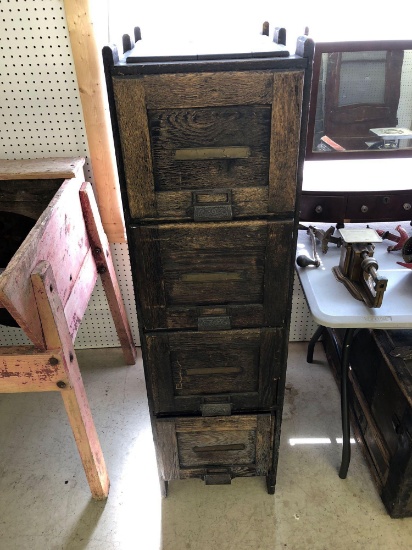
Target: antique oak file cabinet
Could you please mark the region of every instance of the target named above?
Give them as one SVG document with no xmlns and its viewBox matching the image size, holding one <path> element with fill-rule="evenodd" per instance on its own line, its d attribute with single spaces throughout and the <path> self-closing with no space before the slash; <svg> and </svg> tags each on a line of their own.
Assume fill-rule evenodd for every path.
<svg viewBox="0 0 412 550">
<path fill-rule="evenodd" d="M 220 51 L 173 55 L 173 44 L 165 44 L 161 55 L 152 55 L 136 29 L 136 46 L 129 36 L 124 37 L 125 56 L 119 59 L 116 47 L 104 47 L 103 54 L 134 281 L 146 381 L 160 478 L 166 493 L 168 480 L 196 477 L 204 479 L 207 484 L 228 483 L 235 476 L 266 476 L 269 493 L 274 493 L 284 390 L 297 219 L 297 198 L 301 178 L 313 42 L 305 37 L 298 39 L 296 54 L 290 55 L 285 46 L 259 34 L 249 51 L 247 42 L 227 55 Z"/>
</svg>

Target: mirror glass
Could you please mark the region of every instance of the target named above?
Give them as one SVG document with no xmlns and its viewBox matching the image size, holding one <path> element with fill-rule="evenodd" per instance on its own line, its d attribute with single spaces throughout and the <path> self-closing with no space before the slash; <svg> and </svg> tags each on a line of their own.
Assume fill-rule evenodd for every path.
<svg viewBox="0 0 412 550">
<path fill-rule="evenodd" d="M 308 129 L 307 159 L 324 159 L 354 157 L 371 158 L 377 155 L 396 156 L 412 156 L 412 41 L 380 41 L 376 42 L 351 42 L 315 44 L 312 87 Z"/>
</svg>

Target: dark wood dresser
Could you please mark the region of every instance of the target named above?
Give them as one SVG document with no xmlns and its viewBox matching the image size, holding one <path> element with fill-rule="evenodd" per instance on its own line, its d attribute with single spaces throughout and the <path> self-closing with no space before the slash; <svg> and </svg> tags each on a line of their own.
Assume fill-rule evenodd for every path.
<svg viewBox="0 0 412 550">
<path fill-rule="evenodd" d="M 364 455 L 380 496 L 390 516 L 394 518 L 412 517 L 412 330 L 379 330 L 361 329 L 356 334 L 353 342 L 350 363 L 351 367 L 349 379 L 350 412 L 353 428 Z M 329 363 L 336 378 L 340 380 L 340 365 L 337 351 L 341 351 L 343 335 L 343 331 L 338 329 L 328 329 L 325 333 L 323 342 Z"/>
<path fill-rule="evenodd" d="M 286 367 L 297 222 L 298 197 L 301 184 L 313 42 L 305 37 L 298 39 L 296 53 L 291 56 L 285 46 L 258 35 L 259 47 L 228 53 L 173 55 L 167 47 L 168 56 L 151 55 L 143 41 L 135 42 L 126 35 L 124 56 L 120 59 L 115 47 L 105 47 L 103 55 L 133 274 L 146 381 L 160 477 L 165 494 L 168 480 L 197 477 L 209 484 L 228 484 L 234 476 L 266 476 L 269 494 L 274 492 L 275 486 Z"/>
</svg>

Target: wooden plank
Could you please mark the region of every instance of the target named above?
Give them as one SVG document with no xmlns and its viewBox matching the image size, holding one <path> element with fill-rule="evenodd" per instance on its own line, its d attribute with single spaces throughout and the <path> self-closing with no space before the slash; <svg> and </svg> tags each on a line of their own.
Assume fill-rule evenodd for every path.
<svg viewBox="0 0 412 550">
<path fill-rule="evenodd" d="M 263 414 L 257 416 L 256 452 L 256 475 L 265 475 L 268 473 L 271 461 L 271 431 L 272 419 L 270 414 L 261 415 Z"/>
<path fill-rule="evenodd" d="M 101 55 L 101 48 L 96 39 L 93 20 L 92 6 L 90 0 L 65 0 L 64 5 L 80 96 L 83 109 L 83 114 L 98 200 L 103 223 L 110 242 L 126 242 L 125 230 L 113 141 L 106 93 L 105 80 Z"/>
<path fill-rule="evenodd" d="M 168 420 L 164 421 L 160 419 L 155 421 L 155 431 L 157 435 L 157 451 L 160 469 L 160 472 L 164 480 L 178 479 L 180 476 L 180 467 L 176 435 L 175 426 L 175 422 L 172 420 Z"/>
<path fill-rule="evenodd" d="M 260 186 L 267 185 L 268 179 L 271 106 L 251 105 L 237 105 L 209 108 L 164 110 L 149 112 L 149 125 L 152 144 L 156 193 L 158 201 L 164 192 L 171 191 L 217 188 L 221 187 L 238 188 L 249 186 L 251 181 Z"/>
<path fill-rule="evenodd" d="M 71 157 L 56 157 L 52 158 L 32 159 L 8 160 L 0 159 L 0 180 L 38 179 L 68 179 L 77 177 L 80 173 L 85 161 L 85 158 Z"/>
<path fill-rule="evenodd" d="M 273 71 L 255 71 L 235 72 L 229 71 L 222 73 L 182 73 L 144 76 L 142 80 L 145 88 L 147 107 L 149 109 L 209 107 L 232 105 L 263 105 L 272 103 L 273 93 Z"/>
<path fill-rule="evenodd" d="M 173 377 L 170 362 L 170 355 L 169 334 L 165 333 L 154 334 L 145 335 L 145 339 L 147 348 L 146 355 L 146 380 L 150 393 L 153 398 L 153 405 L 155 414 L 171 412 L 175 412 L 174 389 Z"/>
<path fill-rule="evenodd" d="M 0 301 L 14 317 L 31 341 L 40 349 L 44 348 L 43 331 L 37 311 L 36 304 L 30 279 L 30 274 L 40 260 L 48 261 L 54 269 L 57 288 L 61 301 L 65 306 L 79 273 L 85 257 L 90 247 L 79 198 L 79 192 L 80 182 L 76 180 L 65 180 L 64 184 L 56 194 L 49 206 L 43 213 L 30 233 L 13 257 L 0 277 Z"/>
<path fill-rule="evenodd" d="M 206 417 L 202 418 L 190 417 L 185 418 L 183 417 L 176 418 L 176 432 L 201 432 L 213 430 L 232 431 L 239 431 L 256 430 L 257 424 L 257 415 L 238 415 L 240 416 L 220 417 Z"/>
<path fill-rule="evenodd" d="M 262 328 L 261 332 L 259 372 L 259 405 L 261 409 L 269 409 L 276 404 L 277 394 L 277 390 L 282 369 L 284 365 L 284 348 L 285 332 L 283 328 L 270 329 Z"/>
<path fill-rule="evenodd" d="M 63 366 L 62 354 L 60 349 L 40 352 L 32 346 L 16 346 L 12 347 L 0 347 L 0 393 L 40 392 L 47 391 L 61 391 L 57 384 L 68 384 L 68 379 Z"/>
<path fill-rule="evenodd" d="M 133 261 L 137 284 L 137 296 L 143 317 L 144 327 L 148 329 L 166 328 L 169 313 L 169 309 L 193 303 L 208 305 L 227 303 L 236 304 L 263 304 L 264 293 L 264 268 L 268 238 L 268 223 L 264 221 L 237 221 L 231 222 L 184 224 L 165 224 L 154 226 L 138 226 L 132 228 L 132 246 L 135 250 Z M 279 284 L 287 284 L 283 274 L 282 263 L 278 261 L 275 265 L 277 288 L 281 292 Z M 282 227 L 276 222 L 273 232 L 283 238 Z M 268 305 L 270 312 L 275 295 L 270 295 Z M 288 238 L 282 245 L 287 247 L 289 242 Z"/>
<path fill-rule="evenodd" d="M 113 83 L 114 93 L 121 141 L 130 214 L 131 218 L 139 218 L 147 216 L 154 216 L 156 212 L 152 161 L 150 141 L 144 89 L 140 79 L 134 80 L 129 79 L 123 80 L 114 78 Z"/>
<path fill-rule="evenodd" d="M 246 330 L 181 332 L 171 333 L 169 337 L 170 369 L 174 377 L 173 391 L 176 396 L 182 396 L 199 395 L 199 404 L 202 396 L 221 394 L 226 394 L 230 403 L 230 395 L 235 393 L 248 392 L 257 392 L 259 382 L 258 371 L 261 340 L 260 329 L 248 329 Z M 152 369 L 156 369 L 158 365 L 153 365 Z"/>
<path fill-rule="evenodd" d="M 89 239 L 94 256 L 98 272 L 101 278 L 115 326 L 123 352 L 127 364 L 134 364 L 136 360 L 137 354 L 123 301 L 117 279 L 111 255 L 110 248 L 106 235 L 104 231 L 97 206 L 90 183 L 83 183 L 80 192 L 80 199 Z"/>
<path fill-rule="evenodd" d="M 191 191 L 201 191 L 211 189 L 229 188 L 234 190 L 250 186 L 252 181 L 258 187 L 268 186 L 269 164 L 269 155 L 268 150 L 259 149 L 255 146 L 248 158 L 228 159 L 203 159 L 187 161 L 176 161 L 173 152 L 164 151 L 161 155 L 155 156 L 155 176 L 157 193 L 156 200 L 163 192 L 184 190 Z"/>
<path fill-rule="evenodd" d="M 268 213 L 267 200 L 268 202 L 268 191 L 267 187 L 248 187 L 241 188 L 231 188 L 233 217 L 263 215 Z M 193 216 L 193 212 L 190 216 L 191 209 L 193 211 L 193 193 L 190 189 L 186 191 L 180 191 L 162 192 L 157 195 L 157 208 L 160 217 L 169 218 L 177 218 L 181 220 L 188 219 Z"/>
<path fill-rule="evenodd" d="M 265 306 L 264 312 L 265 318 L 264 325 L 271 326 L 284 325 L 286 316 L 288 314 L 289 294 L 289 277 L 291 274 L 287 272 L 290 264 L 287 259 L 290 258 L 292 242 L 293 226 L 293 220 L 289 221 L 275 222 L 268 224 L 268 231 L 264 272 L 264 298 L 263 302 Z"/>
<path fill-rule="evenodd" d="M 164 277 L 162 269 L 162 262 L 160 246 L 159 230 L 159 226 L 144 226 L 131 227 L 131 239 L 130 246 L 134 247 L 134 252 L 131 256 L 132 268 L 136 281 L 136 298 L 138 302 L 138 307 L 142 313 L 142 328 L 152 329 L 165 327 L 166 323 L 166 298 L 164 288 Z"/>
<path fill-rule="evenodd" d="M 53 197 L 63 183 L 65 178 L 41 179 L 39 180 L 26 178 L 28 179 L 10 180 L 0 180 L 0 210 L 3 212 L 9 212 L 22 215 L 37 220 L 51 201 Z"/>
<path fill-rule="evenodd" d="M 215 304 L 228 303 L 262 303 L 263 295 L 263 270 L 267 236 L 267 222 L 253 221 L 255 222 L 229 222 L 165 225 L 159 226 L 161 258 L 166 301 L 170 306 L 192 303 Z"/>
<path fill-rule="evenodd" d="M 273 94 L 269 178 L 269 211 L 275 212 L 280 199 L 283 206 L 288 205 L 286 209 L 293 212 L 296 198 L 296 179 L 300 134 L 300 125 L 302 105 L 304 71 L 291 72 L 275 73 L 273 77 Z"/>
<path fill-rule="evenodd" d="M 73 288 L 64 308 L 65 317 L 67 321 L 70 334 L 74 341 L 82 319 L 86 310 L 98 276 L 96 264 L 93 254 L 92 248 L 90 248 L 84 260 L 80 271 L 77 277 Z"/>
<path fill-rule="evenodd" d="M 148 115 L 150 133 L 154 151 L 160 153 L 165 150 L 173 150 L 188 147 L 248 146 L 252 148 L 258 146 L 262 147 L 265 143 L 269 144 L 270 131 L 271 109 L 269 105 L 262 106 L 254 104 L 249 106 L 241 105 L 227 105 L 221 107 L 188 109 L 175 109 L 149 110 Z"/>
<path fill-rule="evenodd" d="M 73 345 L 63 310 L 63 305 L 56 290 L 57 284 L 54 278 L 51 266 L 48 262 L 43 261 L 38 263 L 32 273 L 31 280 L 33 285 L 37 306 L 40 314 L 47 347 L 60 347 L 62 351 L 62 363 L 69 382 L 66 387 L 60 388 L 62 396 L 90 488 L 94 499 L 101 500 L 107 498 L 109 487 L 109 480 L 104 459 L 91 413 Z"/>
<path fill-rule="evenodd" d="M 182 467 L 191 467 L 208 465 L 213 466 L 239 464 L 250 464 L 255 462 L 256 445 L 255 432 L 248 430 L 227 430 L 215 429 L 211 426 L 210 430 L 192 433 L 184 432 L 177 432 L 177 436 L 180 462 Z"/>
</svg>

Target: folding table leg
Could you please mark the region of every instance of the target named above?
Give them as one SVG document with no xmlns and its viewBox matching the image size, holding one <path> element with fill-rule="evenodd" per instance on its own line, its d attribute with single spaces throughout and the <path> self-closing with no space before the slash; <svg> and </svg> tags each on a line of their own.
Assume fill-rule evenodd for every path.
<svg viewBox="0 0 412 550">
<path fill-rule="evenodd" d="M 342 349 L 341 366 L 341 405 L 342 427 L 342 436 L 343 442 L 342 459 L 339 474 L 340 478 L 345 479 L 347 475 L 351 456 L 350 441 L 349 403 L 348 396 L 349 359 L 350 353 L 350 347 L 352 343 L 354 334 L 356 330 L 355 328 L 346 328 Z"/>
<path fill-rule="evenodd" d="M 32 272 L 31 279 L 42 324 L 47 349 L 62 349 L 63 365 L 69 383 L 57 383 L 60 390 L 69 419 L 93 498 L 101 501 L 107 497 L 110 484 L 103 455 L 88 402 L 64 312 L 62 303 L 58 294 L 51 267 L 48 262 L 41 261 Z"/>
<path fill-rule="evenodd" d="M 325 326 L 319 325 L 308 344 L 307 356 L 307 360 L 308 364 L 313 362 L 313 358 L 314 348 L 316 343 L 322 335 L 325 330 Z"/>
</svg>

